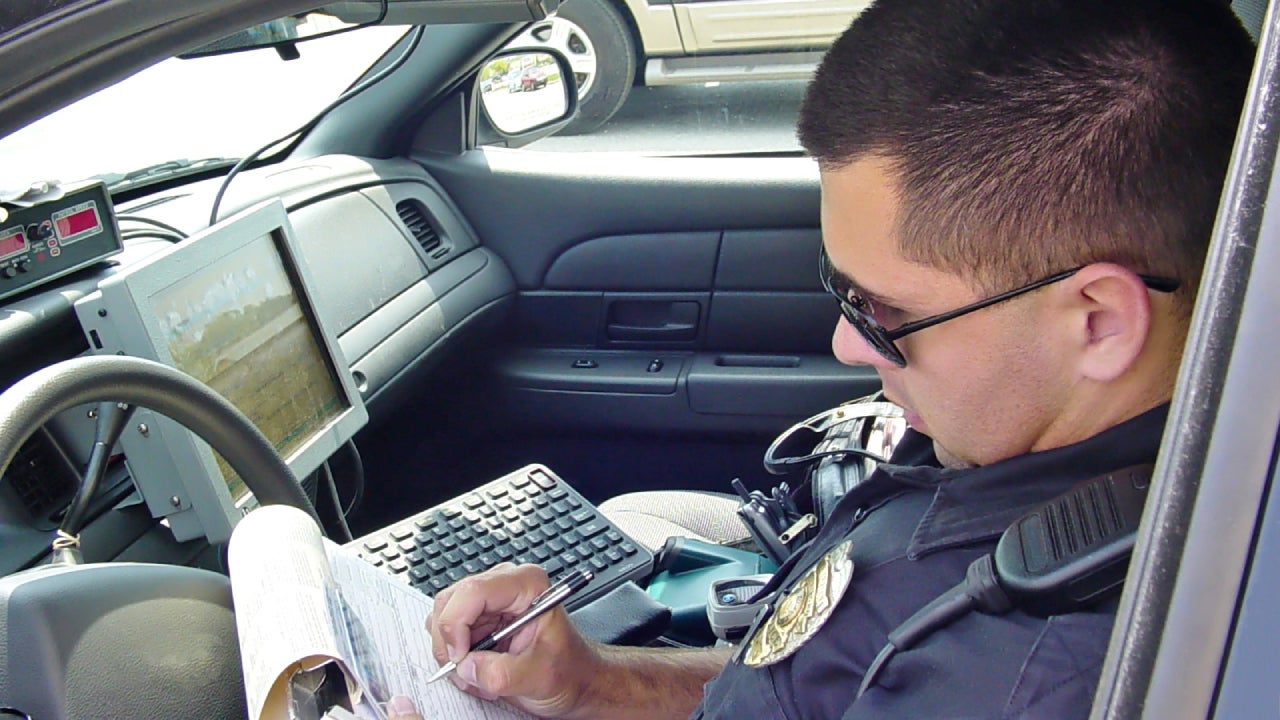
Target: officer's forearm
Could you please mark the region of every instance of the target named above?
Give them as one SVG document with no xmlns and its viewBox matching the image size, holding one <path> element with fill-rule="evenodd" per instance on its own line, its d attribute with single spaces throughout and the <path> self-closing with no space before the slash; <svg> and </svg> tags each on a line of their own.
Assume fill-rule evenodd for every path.
<svg viewBox="0 0 1280 720">
<path fill-rule="evenodd" d="M 579 705 L 569 717 L 578 720 L 686 720 L 703 697 L 703 685 L 722 670 L 732 653 L 727 649 L 668 649 L 595 646 L 599 657 L 598 672 L 587 678 Z"/>
</svg>

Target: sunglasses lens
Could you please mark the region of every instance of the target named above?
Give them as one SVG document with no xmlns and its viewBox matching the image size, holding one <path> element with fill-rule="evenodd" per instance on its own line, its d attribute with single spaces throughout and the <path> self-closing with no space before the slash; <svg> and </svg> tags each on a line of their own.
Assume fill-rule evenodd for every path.
<svg viewBox="0 0 1280 720">
<path fill-rule="evenodd" d="M 834 270 L 824 248 L 820 254 L 819 260 L 821 277 L 824 288 L 836 298 L 844 316 L 866 342 L 879 354 L 887 360 L 899 367 L 905 367 L 906 362 L 905 358 L 892 341 L 885 337 L 879 323 L 851 299 L 849 291 L 841 286 L 835 279 Z"/>
<path fill-rule="evenodd" d="M 875 327 L 864 321 L 860 323 L 853 323 L 854 326 L 873 349 L 883 357 L 899 367 L 905 367 L 906 363 L 905 358 L 892 341 L 888 339 Z"/>
</svg>

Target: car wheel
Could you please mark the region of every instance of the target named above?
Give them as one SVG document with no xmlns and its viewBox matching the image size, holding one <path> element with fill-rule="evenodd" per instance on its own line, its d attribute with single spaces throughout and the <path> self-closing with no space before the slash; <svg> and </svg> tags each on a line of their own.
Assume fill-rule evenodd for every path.
<svg viewBox="0 0 1280 720">
<path fill-rule="evenodd" d="M 636 71 L 635 43 L 626 21 L 610 0 L 566 0 L 553 17 L 536 24 L 526 32 L 533 42 L 553 48 L 567 57 L 573 70 L 579 98 L 578 115 L 559 134 L 585 133 L 597 129 L 611 118 L 621 107 L 629 94 Z"/>
</svg>

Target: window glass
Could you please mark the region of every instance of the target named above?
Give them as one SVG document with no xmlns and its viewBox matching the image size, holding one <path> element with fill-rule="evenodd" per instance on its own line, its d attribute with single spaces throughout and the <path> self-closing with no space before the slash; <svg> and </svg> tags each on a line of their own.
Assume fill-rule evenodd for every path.
<svg viewBox="0 0 1280 720">
<path fill-rule="evenodd" d="M 155 164 L 211 158 L 238 158 L 299 127 L 355 81 L 405 32 L 405 27 L 369 27 L 299 44 L 300 58 L 284 62 L 272 48 L 198 58 L 166 60 L 60 110 L 0 140 L 0 190 L 23 188 L 36 181 L 54 180 L 69 182 L 100 176 L 109 183 L 130 172 Z"/>
<path fill-rule="evenodd" d="M 722 154 L 800 152 L 800 147 L 795 134 L 795 123 L 807 80 L 783 80 L 763 82 L 714 82 L 696 85 L 633 88 L 628 99 L 614 116 L 594 131 L 556 135 L 538 141 L 528 146 L 540 150 L 563 151 L 622 151 L 652 154 Z"/>
<path fill-rule="evenodd" d="M 555 49 L 569 59 L 579 94 L 579 114 L 565 130 L 528 146 L 543 151 L 624 151 L 660 154 L 721 154 L 799 152 L 794 126 L 806 84 L 823 52 L 868 2 L 821 0 L 723 0 L 713 3 L 684 0 L 655 4 L 645 0 L 565 0 L 554 17 L 534 24 L 511 44 L 525 47 L 541 45 Z"/>
</svg>

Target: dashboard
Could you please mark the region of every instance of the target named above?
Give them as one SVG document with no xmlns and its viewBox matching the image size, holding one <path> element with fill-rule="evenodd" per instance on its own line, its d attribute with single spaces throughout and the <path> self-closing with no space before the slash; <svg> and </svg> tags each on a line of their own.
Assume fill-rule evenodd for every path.
<svg viewBox="0 0 1280 720">
<path fill-rule="evenodd" d="M 269 198 L 281 199 L 312 282 L 315 308 L 335 335 L 373 427 L 393 411 L 416 376 L 443 360 L 468 337 L 500 323 L 515 293 L 515 282 L 504 263 L 480 245 L 475 233 L 439 186 L 420 166 L 405 160 L 372 160 L 349 156 L 324 156 L 246 172 L 234 181 L 220 213 L 222 219 Z M 83 354 L 90 350 L 73 304 L 95 291 L 103 279 L 137 265 L 171 244 L 164 234 L 139 231 L 158 223 L 192 234 L 204 228 L 220 179 L 212 179 L 123 203 L 114 208 L 126 240 L 122 251 L 107 260 L 49 282 L 31 291 L 0 301 L 0 382 L 7 386 L 42 366 Z M 26 443 L 0 481 L 0 540 L 7 548 L 0 573 L 8 573 L 41 562 L 62 509 L 74 492 L 94 438 L 89 408 L 77 408 L 57 416 Z M 86 560 L 139 560 L 206 565 L 220 562 L 203 542 L 178 542 L 153 519 L 130 482 L 127 458 L 116 456 L 93 505 L 82 537 Z"/>
</svg>

